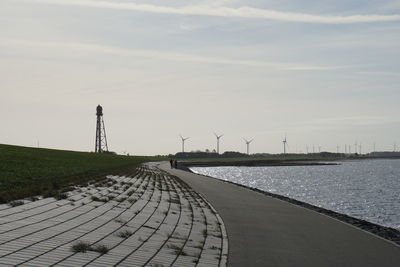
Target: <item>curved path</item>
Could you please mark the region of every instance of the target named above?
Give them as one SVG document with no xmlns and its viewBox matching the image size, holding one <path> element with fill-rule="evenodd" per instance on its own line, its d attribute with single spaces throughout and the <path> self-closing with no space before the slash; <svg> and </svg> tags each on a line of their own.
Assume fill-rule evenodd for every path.
<svg viewBox="0 0 400 267">
<path fill-rule="evenodd" d="M 33 267 L 56 266 L 64 267 L 87 266 L 95 267 L 122 266 L 130 267 L 141 266 L 210 266 L 221 267 L 226 266 L 227 250 L 227 240 L 224 226 L 219 216 L 206 200 L 180 180 L 150 166 L 138 167 L 135 172 L 116 176 L 109 176 L 105 179 L 90 184 L 86 187 L 76 187 L 67 194 L 67 199 L 58 200 L 49 198 L 31 202 L 24 200 L 24 204 L 18 206 L 0 205 L 0 267 L 18 266 Z"/>
<path fill-rule="evenodd" d="M 400 247 L 393 243 L 327 216 L 265 195 L 224 181 L 175 169 L 170 169 L 169 164 L 161 164 L 160 168 L 180 178 L 209 201 L 215 208 L 223 219 L 228 235 L 229 243 L 228 266 L 290 266 L 294 267 L 307 266 L 333 266 L 337 267 L 350 266 L 370 267 L 400 266 Z"/>
</svg>

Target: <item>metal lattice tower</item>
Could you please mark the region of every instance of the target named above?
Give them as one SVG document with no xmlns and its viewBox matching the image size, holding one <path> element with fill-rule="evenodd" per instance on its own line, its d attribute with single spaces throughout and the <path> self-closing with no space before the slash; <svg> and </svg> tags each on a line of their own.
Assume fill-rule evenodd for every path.
<svg viewBox="0 0 400 267">
<path fill-rule="evenodd" d="M 108 148 L 106 136 L 105 127 L 103 117 L 103 110 L 102 108 L 99 104 L 96 109 L 97 122 L 96 125 L 96 133 L 95 152 L 97 153 L 101 153 L 108 152 Z"/>
</svg>

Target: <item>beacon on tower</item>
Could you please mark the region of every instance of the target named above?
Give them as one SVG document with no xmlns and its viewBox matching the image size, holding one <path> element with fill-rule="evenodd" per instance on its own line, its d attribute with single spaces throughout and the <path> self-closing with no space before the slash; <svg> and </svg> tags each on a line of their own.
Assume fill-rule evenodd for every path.
<svg viewBox="0 0 400 267">
<path fill-rule="evenodd" d="M 108 148 L 106 136 L 105 127 L 103 117 L 103 109 L 99 104 L 96 109 L 96 115 L 97 119 L 96 126 L 96 133 L 95 152 L 98 153 L 103 153 L 108 152 Z"/>
</svg>

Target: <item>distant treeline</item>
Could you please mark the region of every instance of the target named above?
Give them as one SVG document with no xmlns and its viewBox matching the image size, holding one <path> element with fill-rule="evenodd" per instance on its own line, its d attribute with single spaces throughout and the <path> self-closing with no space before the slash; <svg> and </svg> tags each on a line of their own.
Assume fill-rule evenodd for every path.
<svg viewBox="0 0 400 267">
<path fill-rule="evenodd" d="M 186 159 L 197 159 L 201 158 L 210 159 L 219 158 L 223 159 L 238 158 L 287 158 L 295 159 L 304 158 L 312 159 L 331 158 L 368 158 L 385 157 L 383 158 L 392 157 L 400 157 L 400 152 L 373 152 L 366 154 L 362 154 L 354 153 L 350 154 L 340 153 L 325 152 L 315 153 L 302 154 L 296 153 L 278 154 L 262 153 L 250 154 L 250 155 L 243 153 L 233 151 L 229 151 L 219 154 L 214 151 L 193 151 L 191 152 L 179 152 L 174 155 L 171 154 L 167 156 L 171 158 Z"/>
<path fill-rule="evenodd" d="M 193 152 L 179 152 L 174 155 L 169 155 L 169 157 L 173 157 L 181 159 L 204 158 L 227 158 L 225 159 L 234 158 L 261 158 L 265 157 L 272 158 L 276 157 L 281 158 L 283 157 L 288 158 L 305 158 L 303 157 L 312 158 L 332 158 L 345 157 L 345 154 L 337 153 L 323 152 L 319 153 L 299 154 L 276 154 L 262 153 L 250 154 L 250 155 L 243 153 L 232 151 L 228 151 L 221 154 L 215 152 L 211 152 L 195 151 Z"/>
<path fill-rule="evenodd" d="M 169 155 L 172 157 L 183 159 L 188 158 L 233 158 L 250 157 L 252 157 L 248 155 L 243 153 L 231 151 L 224 152 L 223 154 L 219 154 L 215 152 L 210 152 L 197 151 L 193 152 L 179 152 L 174 155 Z"/>
<path fill-rule="evenodd" d="M 372 152 L 368 154 L 367 155 L 367 156 L 376 157 L 400 157 L 400 152 L 396 152 L 392 151 L 393 152 L 388 151 L 385 151 L 381 152 Z"/>
</svg>

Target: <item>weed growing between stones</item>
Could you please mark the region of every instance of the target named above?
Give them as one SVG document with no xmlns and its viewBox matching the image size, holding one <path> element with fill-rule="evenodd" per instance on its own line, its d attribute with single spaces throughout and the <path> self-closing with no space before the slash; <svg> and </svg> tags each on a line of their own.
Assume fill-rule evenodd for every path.
<svg viewBox="0 0 400 267">
<path fill-rule="evenodd" d="M 121 203 L 122 202 L 126 200 L 128 198 L 124 197 L 123 197 L 116 199 L 116 201 Z"/>
<path fill-rule="evenodd" d="M 91 196 L 91 200 L 94 201 L 103 202 L 105 203 L 109 201 L 109 199 L 105 197 L 101 198 L 100 198 L 96 196 Z"/>
<path fill-rule="evenodd" d="M 127 223 L 127 221 L 120 218 L 119 218 L 115 219 L 115 221 L 116 223 L 125 224 Z"/>
<path fill-rule="evenodd" d="M 91 251 L 97 252 L 101 254 L 107 254 L 109 252 L 109 248 L 107 246 L 100 244 L 94 247 L 91 247 L 90 250 Z"/>
<path fill-rule="evenodd" d="M 57 192 L 55 196 L 54 196 L 57 200 L 66 199 L 68 198 L 68 194 L 64 192 Z"/>
<path fill-rule="evenodd" d="M 24 204 L 24 201 L 20 200 L 14 200 L 16 201 L 12 201 L 8 202 L 8 206 L 9 204 L 12 208 L 13 207 L 19 206 Z"/>
<path fill-rule="evenodd" d="M 88 251 L 90 248 L 90 243 L 83 241 L 78 241 L 78 242 L 73 245 L 72 244 L 71 250 L 76 253 L 81 252 L 83 253 Z"/>
<path fill-rule="evenodd" d="M 174 244 L 171 244 L 167 245 L 167 248 L 173 249 L 175 254 L 179 254 L 179 253 L 181 249 L 180 247 Z"/>
<path fill-rule="evenodd" d="M 36 201 L 41 199 L 37 196 L 31 196 L 29 199 L 34 202 L 35 201 Z"/>
<path fill-rule="evenodd" d="M 133 232 L 132 232 L 128 230 L 124 230 L 126 231 L 121 231 L 116 234 L 118 237 L 126 239 L 127 238 L 133 235 Z"/>
<path fill-rule="evenodd" d="M 97 252 L 101 254 L 105 254 L 108 253 L 109 249 L 107 246 L 100 244 L 95 246 L 91 246 L 90 243 L 83 241 L 78 241 L 78 242 L 73 245 L 72 244 L 71 250 L 76 253 L 84 253 L 88 251 L 92 251 Z"/>
<path fill-rule="evenodd" d="M 202 232 L 203 237 L 206 238 L 207 236 L 207 229 L 204 229 Z"/>
</svg>

